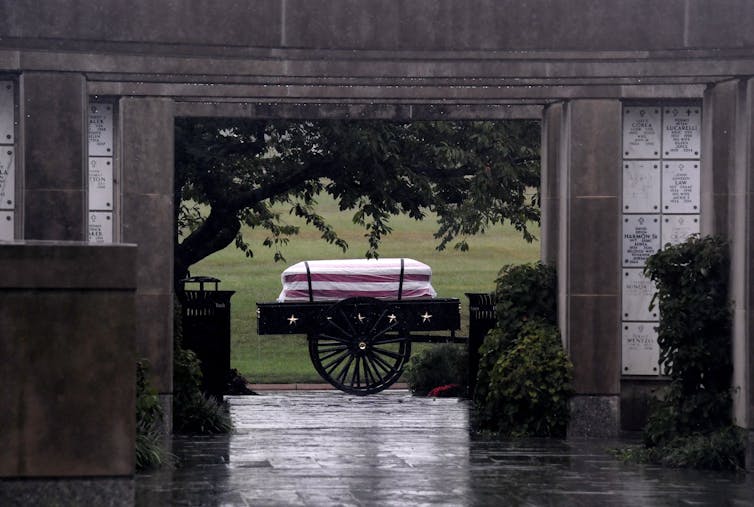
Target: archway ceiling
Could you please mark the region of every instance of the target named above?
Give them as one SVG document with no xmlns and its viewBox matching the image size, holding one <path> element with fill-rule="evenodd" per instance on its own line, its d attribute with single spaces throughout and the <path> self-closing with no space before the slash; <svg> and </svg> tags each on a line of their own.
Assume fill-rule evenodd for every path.
<svg viewBox="0 0 754 507">
<path fill-rule="evenodd" d="M 483 110 L 507 117 L 538 115 L 538 107 L 553 101 L 577 98 L 699 98 L 708 84 L 754 73 L 754 13 L 749 0 L 666 1 L 644 0 L 465 0 L 251 0 L 216 3 L 197 0 L 123 1 L 43 0 L 28 5 L 12 0 L 0 0 L 0 71 L 10 73 L 29 71 L 81 72 L 87 76 L 89 95 L 171 96 L 195 114 L 258 114 L 263 103 L 299 105 L 312 104 L 354 105 L 366 108 L 376 104 L 418 108 L 410 114 L 435 115 L 444 108 L 463 107 L 471 116 Z"/>
</svg>

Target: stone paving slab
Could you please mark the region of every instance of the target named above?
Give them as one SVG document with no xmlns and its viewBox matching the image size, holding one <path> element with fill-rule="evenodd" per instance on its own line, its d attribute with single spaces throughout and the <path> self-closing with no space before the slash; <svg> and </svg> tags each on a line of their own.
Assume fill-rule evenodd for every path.
<svg viewBox="0 0 754 507">
<path fill-rule="evenodd" d="M 605 450 L 622 444 L 616 441 L 565 441 L 545 439 L 506 441 L 472 438 L 469 431 L 469 403 L 460 400 L 412 397 L 407 391 L 387 391 L 374 396 L 356 397 L 332 390 L 280 392 L 229 398 L 235 429 L 232 435 L 213 437 L 174 437 L 173 451 L 180 461 L 178 467 L 136 477 L 136 505 L 289 506 L 405 506 L 409 505 L 456 506 L 601 506 L 754 505 L 754 480 L 751 475 L 670 470 L 651 466 L 625 465 L 613 459 Z"/>
</svg>

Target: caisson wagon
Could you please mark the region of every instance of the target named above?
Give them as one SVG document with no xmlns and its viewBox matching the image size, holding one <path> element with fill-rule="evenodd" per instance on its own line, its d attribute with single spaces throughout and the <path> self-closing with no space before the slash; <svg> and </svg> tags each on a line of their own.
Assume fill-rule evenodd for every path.
<svg viewBox="0 0 754 507">
<path fill-rule="evenodd" d="M 259 335 L 304 334 L 308 337 L 309 355 L 315 368 L 322 378 L 342 391 L 359 395 L 378 393 L 398 380 L 410 355 L 412 342 L 465 342 L 466 338 L 455 336 L 460 327 L 460 301 L 455 298 L 437 298 L 431 283 L 431 269 L 426 264 L 410 259 L 302 261 L 286 269 L 282 274 L 283 290 L 276 302 L 257 303 L 258 331 Z M 428 334 L 436 331 L 448 331 L 447 335 Z"/>
</svg>

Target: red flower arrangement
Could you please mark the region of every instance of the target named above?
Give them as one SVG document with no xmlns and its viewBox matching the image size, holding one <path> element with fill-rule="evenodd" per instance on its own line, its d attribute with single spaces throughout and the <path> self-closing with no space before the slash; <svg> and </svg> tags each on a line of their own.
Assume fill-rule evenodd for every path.
<svg viewBox="0 0 754 507">
<path fill-rule="evenodd" d="M 458 384 L 446 384 L 448 385 L 439 386 L 432 389 L 427 395 L 429 397 L 458 397 L 461 393 L 461 386 Z"/>
</svg>

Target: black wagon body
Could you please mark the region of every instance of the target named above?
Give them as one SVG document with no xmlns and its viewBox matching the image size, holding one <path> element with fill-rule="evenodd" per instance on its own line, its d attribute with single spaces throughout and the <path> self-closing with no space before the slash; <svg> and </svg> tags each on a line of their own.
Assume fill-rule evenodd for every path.
<svg viewBox="0 0 754 507">
<path fill-rule="evenodd" d="M 368 297 L 352 297 L 335 301 L 257 303 L 258 331 L 259 335 L 284 334 L 305 334 L 308 338 L 309 355 L 315 368 L 323 379 L 342 391 L 358 395 L 367 395 L 382 391 L 398 380 L 411 354 L 411 342 L 467 341 L 455 334 L 460 328 L 460 301 L 454 298 L 434 298 L 387 300 Z M 450 332 L 446 335 L 436 335 L 438 331 Z"/>
</svg>

